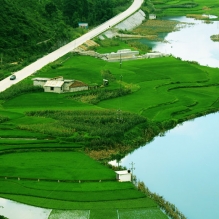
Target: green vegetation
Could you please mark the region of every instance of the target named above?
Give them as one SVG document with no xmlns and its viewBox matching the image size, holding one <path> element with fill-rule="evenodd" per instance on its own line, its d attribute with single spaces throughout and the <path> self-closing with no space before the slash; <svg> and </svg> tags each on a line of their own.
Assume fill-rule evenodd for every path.
<svg viewBox="0 0 219 219">
<path fill-rule="evenodd" d="M 118 213 L 115 209 L 120 209 L 119 214 L 127 218 L 133 214 L 154 215 L 158 218 L 167 218 L 157 207 L 157 204 L 164 209 L 160 204 L 159 196 L 139 192 L 131 183 L 119 183 L 115 181 L 115 173 L 104 165 L 109 159 L 119 159 L 127 153 L 152 140 L 154 136 L 160 134 L 182 122 L 199 116 L 218 111 L 219 102 L 218 77 L 218 69 L 205 67 L 192 62 L 185 62 L 172 57 L 138 60 L 123 62 L 121 69 L 119 63 L 112 63 L 91 57 L 69 54 L 39 71 L 35 75 L 1 93 L 1 121 L 2 138 L 0 142 L 1 155 L 0 182 L 1 186 L 0 193 L 3 197 L 34 205 L 57 209 L 80 210 L 91 210 L 90 215 L 94 218 L 98 215 L 102 215 L 100 208 L 108 211 L 110 216 Z M 100 87 L 95 90 L 61 94 L 45 93 L 40 90 L 29 89 L 32 83 L 32 77 L 54 77 L 60 75 L 69 79 L 73 78 L 89 84 L 97 83 Z M 108 77 L 109 85 L 104 87 L 101 82 L 103 78 Z M 174 212 L 174 214 L 166 213 L 175 219 L 181 213 Z M 85 153 L 101 162 L 95 161 L 88 157 Z M 17 94 L 12 92 L 14 89 L 20 90 Z M 172 207 L 166 210 L 171 213 Z"/>
<path fill-rule="evenodd" d="M 162 36 L 166 35 L 164 34 L 170 32 L 171 32 L 176 30 L 176 26 L 179 22 L 178 21 L 164 20 L 147 20 L 138 27 L 133 30 L 133 34 L 142 34 L 140 35 L 145 36 L 146 39 L 153 40 L 163 40 Z"/>
<path fill-rule="evenodd" d="M 211 38 L 212 41 L 219 42 L 219 35 L 212 35 Z"/>
<path fill-rule="evenodd" d="M 147 188 L 143 182 L 138 182 L 138 189 L 141 191 L 153 200 L 156 201 L 161 209 L 171 218 L 184 218 L 184 216 L 176 207 L 176 206 L 170 203 L 163 198 L 163 197 L 158 195 L 158 194 L 150 192 L 148 188 Z M 151 213 L 154 214 L 154 212 L 149 212 Z M 158 212 L 158 216 L 159 214 L 161 212 Z"/>
<path fill-rule="evenodd" d="M 0 215 L 0 219 L 9 219 L 5 217 L 1 215 Z"/>
<path fill-rule="evenodd" d="M 100 47 L 96 47 L 95 50 L 96 51 L 99 53 L 102 53 L 117 52 L 118 50 L 125 49 L 137 50 L 141 53 L 139 54 L 144 54 L 150 51 L 152 49 L 148 47 L 148 46 L 138 42 L 139 41 L 134 40 L 120 39 L 116 38 L 110 39 L 101 40 L 97 38 L 97 39 L 94 40 L 100 45 Z"/>
<path fill-rule="evenodd" d="M 197 14 L 201 15 L 204 14 L 219 15 L 218 8 L 219 6 L 217 2 L 213 0 L 207 0 L 209 1 L 201 0 L 190 0 L 192 1 L 184 0 L 176 0 L 178 1 L 172 0 L 150 0 L 149 2 L 153 4 L 153 8 L 155 13 L 160 17 L 167 16 L 182 16 L 188 14 Z M 146 9 L 151 8 L 152 6 L 148 8 L 148 1 L 146 1 L 145 5 Z"/>
<path fill-rule="evenodd" d="M 124 10 L 132 3 L 131 0 L 112 0 L 108 1 L 104 0 L 96 0 L 92 1 L 84 0 L 79 1 L 73 0 L 57 0 L 53 1 L 49 0 L 26 0 L 25 2 L 21 0 L 12 1 L 0 0 L 1 7 L 0 10 L 1 17 L 0 24 L 0 39 L 1 43 L 0 50 L 0 80 L 30 63 L 36 60 L 46 54 L 62 46 L 85 33 L 87 30 L 78 27 L 78 22 L 87 22 L 90 28 L 105 21 Z"/>
</svg>

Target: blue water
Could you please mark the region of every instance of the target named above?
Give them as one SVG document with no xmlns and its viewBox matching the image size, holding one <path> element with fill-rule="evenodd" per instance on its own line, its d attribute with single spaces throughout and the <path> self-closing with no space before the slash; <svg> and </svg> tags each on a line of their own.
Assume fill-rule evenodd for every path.
<svg viewBox="0 0 219 219">
<path fill-rule="evenodd" d="M 195 61 L 202 65 L 214 67 L 219 67 L 219 42 L 213 42 L 210 38 L 211 35 L 215 35 L 219 34 L 219 21 L 215 21 L 209 24 L 205 23 L 204 21 L 196 20 L 190 18 L 182 17 L 173 17 L 168 19 L 175 20 L 182 22 L 178 26 L 179 30 L 168 34 L 165 36 L 165 40 L 162 42 L 157 42 L 140 39 L 140 41 L 146 44 L 151 47 L 153 51 L 158 51 L 166 54 L 170 54 L 175 57 L 179 57 L 183 60 Z"/>
<path fill-rule="evenodd" d="M 186 122 L 182 125 L 177 127 L 170 131 L 163 137 L 156 137 L 154 141 L 143 147 L 135 151 L 123 159 L 121 165 L 129 167 L 131 162 L 135 163 L 135 168 L 134 173 L 139 181 L 144 181 L 147 187 L 153 192 L 157 193 L 173 204 L 189 219 L 219 219 L 219 121 L 219 113 L 217 114 L 212 114 L 205 117 L 195 119 L 194 121 Z"/>
</svg>

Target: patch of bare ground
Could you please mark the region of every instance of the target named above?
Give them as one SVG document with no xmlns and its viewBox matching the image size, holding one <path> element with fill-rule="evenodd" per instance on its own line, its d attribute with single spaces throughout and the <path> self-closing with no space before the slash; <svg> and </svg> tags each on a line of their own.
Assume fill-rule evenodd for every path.
<svg viewBox="0 0 219 219">
<path fill-rule="evenodd" d="M 94 150 L 87 150 L 86 153 L 92 158 L 96 160 L 109 160 L 113 155 L 120 154 L 126 154 L 131 151 L 132 148 L 129 146 L 120 146 L 119 148 L 111 149 Z"/>
<path fill-rule="evenodd" d="M 179 22 L 178 21 L 164 20 L 148 20 L 142 24 L 138 27 L 133 30 L 133 34 L 143 35 L 146 38 L 150 40 L 159 40 L 158 35 L 160 33 L 165 33 L 172 32 L 177 30 L 177 24 L 179 24 Z"/>
</svg>

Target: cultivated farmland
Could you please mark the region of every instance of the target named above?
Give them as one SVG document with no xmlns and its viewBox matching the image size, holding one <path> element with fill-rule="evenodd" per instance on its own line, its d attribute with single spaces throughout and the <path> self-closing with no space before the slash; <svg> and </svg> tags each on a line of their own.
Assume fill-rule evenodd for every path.
<svg viewBox="0 0 219 219">
<path fill-rule="evenodd" d="M 219 94 L 218 85 L 218 69 L 203 67 L 191 62 L 183 62 L 178 59 L 171 57 L 123 62 L 121 69 L 118 63 L 110 63 L 90 57 L 76 56 L 69 55 L 39 71 L 36 76 L 45 77 L 54 77 L 61 74 L 64 78 L 71 78 L 84 81 L 89 84 L 96 83 L 102 85 L 102 73 L 106 71 L 109 81 L 109 86 L 101 87 L 96 90 L 60 94 L 48 93 L 30 88 L 22 90 L 23 84 L 32 84 L 31 78 L 17 85 L 19 92 L 15 94 L 11 92 L 12 87 L 0 95 L 2 100 L 1 111 L 1 122 L 0 127 L 2 131 L 0 142 L 1 161 L 0 176 L 0 195 L 4 197 L 33 205 L 56 209 L 69 210 L 83 210 L 83 212 L 69 212 L 69 214 L 81 214 L 81 217 L 86 217 L 88 209 L 90 218 L 101 218 L 102 213 L 100 209 L 111 212 L 109 218 L 115 218 L 119 214 L 121 218 L 130 218 L 134 215 L 141 217 L 146 214 L 150 218 L 167 218 L 157 207 L 157 204 L 149 197 L 136 189 L 132 183 L 116 183 L 114 171 L 103 165 L 110 159 L 119 159 L 128 152 L 150 140 L 155 136 L 183 121 L 205 114 L 217 111 Z M 50 218 L 55 217 L 63 212 L 52 212 Z M 85 153 L 102 162 L 101 164 L 88 157 Z M 93 69 L 88 70 L 92 62 Z M 89 96 L 94 97 L 89 100 Z"/>
</svg>

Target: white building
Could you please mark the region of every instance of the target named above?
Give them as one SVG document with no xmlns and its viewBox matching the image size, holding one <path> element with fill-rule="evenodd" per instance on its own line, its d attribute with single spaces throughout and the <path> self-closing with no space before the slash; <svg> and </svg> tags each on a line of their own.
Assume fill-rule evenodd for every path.
<svg viewBox="0 0 219 219">
<path fill-rule="evenodd" d="M 81 28 L 88 29 L 88 23 L 85 23 L 81 22 L 77 24 L 79 25 L 78 26 Z"/>
<path fill-rule="evenodd" d="M 116 173 L 116 179 L 120 182 L 126 182 L 131 181 L 131 174 L 130 170 L 123 170 L 121 171 L 115 171 Z"/>
<path fill-rule="evenodd" d="M 149 19 L 151 20 L 156 19 L 156 15 L 154 14 L 149 14 Z"/>
<path fill-rule="evenodd" d="M 35 78 L 31 79 L 33 80 L 33 85 L 36 86 L 42 86 L 43 87 L 45 83 L 49 80 L 51 79 L 49 78 Z"/>
<path fill-rule="evenodd" d="M 116 53 L 114 52 L 107 54 L 104 55 L 106 56 L 108 61 L 116 60 L 133 59 L 137 59 L 135 58 L 139 55 L 139 51 L 133 51 L 130 49 L 125 49 L 121 50 L 118 50 Z"/>
</svg>

